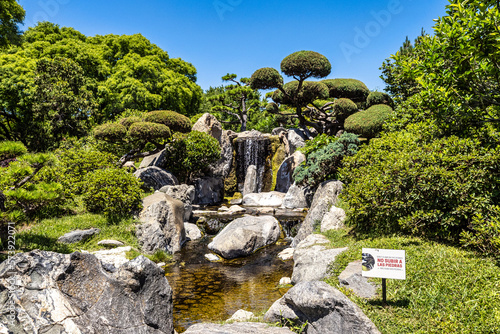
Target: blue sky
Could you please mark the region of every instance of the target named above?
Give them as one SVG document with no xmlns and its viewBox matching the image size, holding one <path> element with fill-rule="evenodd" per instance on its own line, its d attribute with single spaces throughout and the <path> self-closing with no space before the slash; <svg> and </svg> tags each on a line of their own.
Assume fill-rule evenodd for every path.
<svg viewBox="0 0 500 334">
<path fill-rule="evenodd" d="M 328 78 L 354 78 L 365 82 L 371 90 L 382 90 L 385 86 L 380 77 L 379 68 L 384 60 L 397 51 L 407 35 L 413 40 L 423 28 L 432 34 L 433 20 L 445 14 L 446 0 L 369 0 L 347 1 L 329 0 L 289 1 L 266 0 L 58 0 L 18 0 L 27 12 L 24 28 L 45 20 L 64 26 L 72 27 L 89 36 L 111 34 L 131 34 L 140 33 L 174 57 L 179 57 L 192 63 L 198 69 L 198 84 L 204 89 L 223 84 L 221 77 L 229 72 L 248 77 L 258 68 L 269 67 L 279 68 L 281 60 L 292 52 L 303 50 L 313 50 L 326 56 L 332 64 L 332 72 Z"/>
</svg>

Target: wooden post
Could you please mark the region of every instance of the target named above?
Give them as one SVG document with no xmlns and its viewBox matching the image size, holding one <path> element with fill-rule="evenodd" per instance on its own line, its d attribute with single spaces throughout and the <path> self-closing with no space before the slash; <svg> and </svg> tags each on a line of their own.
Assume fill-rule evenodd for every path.
<svg viewBox="0 0 500 334">
<path fill-rule="evenodd" d="M 386 278 L 382 278 L 382 290 L 383 304 L 384 306 L 387 305 L 386 287 Z"/>
</svg>

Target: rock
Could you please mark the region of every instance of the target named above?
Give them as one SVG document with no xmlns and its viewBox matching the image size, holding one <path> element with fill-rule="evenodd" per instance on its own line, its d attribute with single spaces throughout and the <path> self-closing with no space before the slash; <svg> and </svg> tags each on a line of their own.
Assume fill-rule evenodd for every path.
<svg viewBox="0 0 500 334">
<path fill-rule="evenodd" d="M 235 220 L 228 224 L 213 240 L 208 246 L 208 248 L 226 259 L 230 259 L 249 255 L 261 248 L 274 243 L 279 239 L 281 231 L 278 220 L 271 216 L 264 216 L 260 217 L 246 216 Z"/>
<path fill-rule="evenodd" d="M 228 213 L 235 214 L 242 214 L 246 212 L 246 209 L 241 207 L 242 206 L 237 205 L 233 205 L 229 208 Z"/>
<path fill-rule="evenodd" d="M 136 233 L 139 243 L 143 252 L 151 254 L 158 250 L 163 250 L 172 253 L 178 252 L 186 240 L 184 225 L 184 206 L 182 202 L 171 197 L 162 192 L 158 192 L 143 199 L 143 209 L 139 216 L 140 220 L 143 224 L 137 226 Z"/>
<path fill-rule="evenodd" d="M 212 262 L 216 262 L 221 261 L 221 259 L 218 255 L 211 253 L 207 253 L 209 254 L 205 254 L 204 256 L 208 261 Z"/>
<path fill-rule="evenodd" d="M 283 200 L 286 194 L 279 192 L 273 191 L 269 192 L 257 193 L 249 194 L 243 197 L 243 205 L 248 206 L 276 207 L 283 205 Z"/>
<path fill-rule="evenodd" d="M 223 221 L 213 218 L 215 219 L 210 219 L 205 222 L 203 226 L 206 233 L 212 235 L 219 233 L 224 227 L 226 225 Z"/>
<path fill-rule="evenodd" d="M 230 202 L 231 205 L 241 205 L 243 203 L 243 199 L 241 198 L 234 198 L 236 199 L 231 199 Z"/>
<path fill-rule="evenodd" d="M 220 203 L 224 200 L 224 183 L 223 179 L 214 177 L 201 177 L 203 178 L 196 179 L 194 183 L 195 189 L 195 197 L 194 204 L 203 205 L 216 205 Z"/>
<path fill-rule="evenodd" d="M 196 224 L 188 223 L 184 223 L 185 232 L 186 234 L 186 238 L 188 241 L 192 241 L 197 240 L 202 238 L 202 234 L 201 231 Z"/>
<path fill-rule="evenodd" d="M 287 129 L 283 127 L 276 127 L 278 128 L 274 128 L 271 132 L 271 135 L 275 136 L 279 136 L 282 132 L 287 132 Z"/>
<path fill-rule="evenodd" d="M 264 316 L 264 321 L 273 323 L 283 320 L 281 319 L 297 320 L 301 323 L 308 323 L 306 331 L 307 334 L 340 334 L 344 333 L 371 334 L 381 334 L 368 317 L 363 313 L 361 309 L 338 290 L 324 282 L 318 281 L 300 283 L 293 287 L 280 299 L 274 303 Z"/>
<path fill-rule="evenodd" d="M 295 250 L 294 248 L 286 248 L 278 254 L 278 258 L 284 261 L 292 260 L 293 258 L 293 254 Z"/>
<path fill-rule="evenodd" d="M 350 289 L 358 296 L 364 298 L 373 298 L 377 296 L 377 286 L 368 281 L 368 278 L 362 276 L 362 270 L 361 259 L 350 263 L 339 276 L 339 280 L 340 286 Z"/>
<path fill-rule="evenodd" d="M 14 311 L 16 317 L 12 323 L 7 318 L 8 312 L 0 313 L 0 323 L 9 329 L 9 333 L 107 333 L 170 334 L 174 333 L 172 310 L 172 291 L 162 269 L 158 268 L 153 262 L 142 256 L 124 264 L 113 274 L 105 271 L 98 260 L 94 255 L 81 253 L 61 254 L 36 250 L 28 253 L 20 253 L 0 265 L 0 309 L 5 310 L 11 306 L 8 296 L 10 290 L 18 290 Z"/>
<path fill-rule="evenodd" d="M 340 208 L 333 206 L 332 206 L 329 211 L 325 214 L 321 222 L 321 232 L 325 232 L 329 230 L 336 230 L 340 229 L 344 227 L 344 222 L 346 218 L 346 215 L 344 210 Z"/>
<path fill-rule="evenodd" d="M 291 283 L 291 278 L 289 277 L 282 277 L 279 282 L 279 285 L 290 285 Z"/>
<path fill-rule="evenodd" d="M 140 164 L 139 168 L 153 167 L 165 168 L 166 166 L 166 152 L 167 151 L 163 150 L 159 152 L 159 153 L 145 157 L 143 159 Z"/>
<path fill-rule="evenodd" d="M 326 245 L 330 243 L 329 239 L 325 236 L 320 234 L 312 234 L 308 236 L 296 246 L 296 249 L 302 249 L 309 248 L 315 245 Z"/>
<path fill-rule="evenodd" d="M 124 246 L 124 243 L 121 242 L 116 240 L 102 240 L 98 242 L 99 247 L 100 246 L 111 247 L 117 247 Z"/>
<path fill-rule="evenodd" d="M 294 182 L 293 177 L 293 172 L 300 164 L 306 160 L 306 158 L 304 154 L 298 151 L 296 151 L 290 156 L 285 159 L 280 166 L 277 173 L 276 178 L 276 183 L 275 190 L 286 193 Z"/>
<path fill-rule="evenodd" d="M 293 334 L 294 332 L 290 331 L 288 328 L 271 326 L 265 323 L 249 322 L 238 322 L 240 323 L 225 324 L 201 323 L 193 325 L 186 330 L 183 334 Z"/>
<path fill-rule="evenodd" d="M 218 208 L 218 212 L 225 212 L 229 211 L 229 208 L 225 206 L 222 206 Z"/>
<path fill-rule="evenodd" d="M 112 270 L 107 271 L 114 271 L 113 268 L 117 269 L 121 267 L 121 266 L 129 261 L 127 258 L 127 253 L 133 249 L 129 246 L 119 247 L 113 249 L 107 250 L 95 251 L 91 253 L 98 258 L 103 264 L 108 264 L 114 267 L 105 267 Z"/>
<path fill-rule="evenodd" d="M 134 161 L 128 161 L 121 167 L 126 168 L 132 171 L 133 172 L 135 172 L 137 169 L 135 165 Z"/>
<path fill-rule="evenodd" d="M 138 178 L 144 183 L 144 187 L 149 188 L 153 188 L 154 190 L 158 190 L 167 185 L 178 185 L 179 183 L 176 177 L 172 174 L 158 167 L 153 166 L 139 169 L 133 174 Z"/>
<path fill-rule="evenodd" d="M 251 312 L 249 312 L 241 309 L 237 311 L 226 321 L 230 322 L 231 321 L 238 322 L 242 322 L 249 321 L 255 318 L 255 315 Z"/>
<path fill-rule="evenodd" d="M 204 113 L 193 126 L 191 131 L 196 131 L 203 132 L 210 135 L 219 141 L 219 143 L 223 132 L 221 123 L 217 119 L 216 117 L 208 113 Z"/>
<path fill-rule="evenodd" d="M 295 284 L 306 281 L 310 281 L 321 280 L 327 276 L 329 264 L 335 260 L 336 256 L 346 250 L 346 248 L 327 249 L 323 240 L 324 236 L 318 237 L 315 235 L 311 235 L 298 245 L 293 254 L 294 266 L 291 279 L 293 284 Z"/>
<path fill-rule="evenodd" d="M 195 197 L 195 188 L 191 185 L 182 184 L 180 185 L 176 185 L 174 186 L 170 185 L 162 187 L 159 191 L 164 193 L 184 203 L 184 221 L 189 221 L 191 217 L 193 209 L 192 210 L 192 205 L 194 201 Z"/>
<path fill-rule="evenodd" d="M 302 240 L 313 232 L 315 223 L 322 221 L 324 216 L 331 206 L 336 204 L 338 195 L 340 194 L 343 188 L 343 183 L 339 181 L 326 181 L 321 183 L 314 196 L 312 204 L 306 217 L 292 243 L 292 247 L 294 247 Z"/>
<path fill-rule="evenodd" d="M 305 146 L 305 142 L 308 138 L 307 137 L 303 132 L 302 130 L 296 129 L 290 129 L 288 132 L 287 140 L 288 138 L 290 152 L 289 153 L 290 155 L 294 153 L 295 152 L 297 148 Z"/>
<path fill-rule="evenodd" d="M 84 230 L 77 230 L 67 233 L 62 236 L 58 238 L 58 241 L 62 243 L 70 244 L 82 241 L 84 241 L 95 235 L 100 233 L 100 229 L 96 228 L 90 228 L 92 229 Z"/>
<path fill-rule="evenodd" d="M 255 193 L 259 192 L 258 191 L 257 186 L 258 186 L 257 179 L 257 167 L 254 165 L 250 165 L 247 169 L 244 183 L 243 192 L 243 197 L 248 194 Z"/>
<path fill-rule="evenodd" d="M 282 207 L 285 208 L 292 209 L 301 208 L 305 208 L 308 206 L 307 203 L 303 188 L 298 186 L 294 183 L 288 190 L 288 191 L 284 197 Z"/>
</svg>

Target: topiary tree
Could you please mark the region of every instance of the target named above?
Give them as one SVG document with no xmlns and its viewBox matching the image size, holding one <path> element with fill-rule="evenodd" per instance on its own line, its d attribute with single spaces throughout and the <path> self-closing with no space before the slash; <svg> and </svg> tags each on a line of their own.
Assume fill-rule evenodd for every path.
<svg viewBox="0 0 500 334">
<path fill-rule="evenodd" d="M 338 78 L 336 79 L 329 79 L 321 81 L 329 87 L 329 96 L 332 98 L 347 98 L 351 100 L 356 103 L 365 103 L 370 92 L 366 85 L 362 82 L 358 80 L 354 79 L 344 78 L 346 79 Z"/>
<path fill-rule="evenodd" d="M 346 131 L 358 134 L 362 137 L 370 139 L 376 136 L 382 129 L 383 125 L 389 118 L 393 112 L 393 110 L 390 106 L 383 104 L 378 104 L 380 105 L 375 105 L 365 110 L 356 113 L 350 116 L 345 120 L 344 127 Z"/>
<path fill-rule="evenodd" d="M 324 108 L 307 108 L 309 104 L 313 103 L 316 99 L 323 99 L 328 97 L 328 87 L 322 82 L 305 81 L 310 78 L 323 78 L 330 74 L 331 70 L 331 65 L 326 57 L 316 52 L 310 51 L 298 51 L 284 58 L 281 64 L 281 71 L 286 75 L 296 80 L 283 85 L 283 79 L 277 70 L 270 68 L 262 68 L 254 72 L 251 78 L 250 86 L 254 89 L 278 89 L 271 95 L 274 103 L 265 109 L 273 113 L 288 117 L 297 118 L 301 127 L 309 133 L 307 127 L 311 127 L 320 133 L 325 132 L 326 127 L 326 123 L 331 122 L 331 117 Z M 290 113 L 280 111 L 278 104 L 282 104 L 290 106 L 294 112 Z"/>
<path fill-rule="evenodd" d="M 394 104 L 390 96 L 387 93 L 375 91 L 369 94 L 366 103 L 367 101 L 367 108 L 371 107 L 372 106 L 380 104 L 385 104 L 391 106 L 392 108 Z"/>
</svg>

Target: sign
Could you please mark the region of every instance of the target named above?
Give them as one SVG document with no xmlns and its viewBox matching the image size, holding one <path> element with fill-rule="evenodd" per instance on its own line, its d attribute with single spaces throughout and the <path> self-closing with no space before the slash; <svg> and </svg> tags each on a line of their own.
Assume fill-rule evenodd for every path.
<svg viewBox="0 0 500 334">
<path fill-rule="evenodd" d="M 405 252 L 404 250 L 392 250 L 380 249 L 362 248 L 362 276 L 366 277 L 370 277 L 394 279 L 399 279 L 403 280 L 406 279 Z"/>
</svg>

